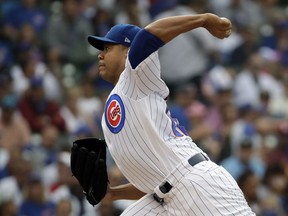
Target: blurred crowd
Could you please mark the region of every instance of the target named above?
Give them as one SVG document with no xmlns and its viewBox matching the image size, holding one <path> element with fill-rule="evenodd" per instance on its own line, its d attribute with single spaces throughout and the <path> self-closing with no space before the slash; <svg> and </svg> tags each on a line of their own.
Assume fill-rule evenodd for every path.
<svg viewBox="0 0 288 216">
<path fill-rule="evenodd" d="M 159 50 L 163 78 L 170 89 L 170 97 L 168 103 L 171 113 L 188 132 L 200 148 L 207 152 L 211 159 L 228 170 L 238 183 L 251 207 L 257 216 L 288 216 L 288 3 L 284 0 L 31 0 L 0 0 L 0 7 L 0 216 L 37 216 L 41 215 L 62 216 L 108 216 L 119 215 L 132 201 L 113 201 L 106 199 L 94 208 L 86 200 L 76 179 L 72 177 L 70 169 L 70 151 L 73 140 L 92 136 L 103 138 L 100 122 L 105 100 L 112 87 L 98 76 L 97 67 L 97 51 L 87 43 L 87 35 L 97 35 L 104 36 L 113 25 L 119 23 L 130 23 L 143 27 L 151 21 L 168 16 L 212 12 L 220 16 L 229 18 L 233 24 L 233 33 L 229 38 L 222 40 L 214 38 L 203 28 L 183 34 Z M 108 168 L 111 186 L 127 182 L 108 154 Z"/>
</svg>

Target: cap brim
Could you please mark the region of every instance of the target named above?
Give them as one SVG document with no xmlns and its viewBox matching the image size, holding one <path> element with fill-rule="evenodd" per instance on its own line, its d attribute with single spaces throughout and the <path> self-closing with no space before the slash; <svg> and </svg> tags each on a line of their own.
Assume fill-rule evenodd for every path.
<svg viewBox="0 0 288 216">
<path fill-rule="evenodd" d="M 104 37 L 90 36 L 92 35 L 88 36 L 88 41 L 91 45 L 97 49 L 102 50 L 104 50 L 104 43 L 113 43 L 117 44 L 117 42 Z"/>
</svg>

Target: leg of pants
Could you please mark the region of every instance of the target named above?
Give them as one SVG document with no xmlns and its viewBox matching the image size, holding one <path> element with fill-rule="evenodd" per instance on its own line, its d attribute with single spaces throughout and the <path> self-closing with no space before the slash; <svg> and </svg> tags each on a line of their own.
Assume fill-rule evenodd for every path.
<svg viewBox="0 0 288 216">
<path fill-rule="evenodd" d="M 161 216 L 165 216 L 167 215 L 166 211 L 162 205 L 154 200 L 153 196 L 151 194 L 147 194 L 139 200 L 127 208 L 121 215 L 122 216 L 132 216 L 136 215 L 138 216 L 147 215 L 152 216 L 156 215 Z"/>
<path fill-rule="evenodd" d="M 172 178 L 175 177 L 179 179 L 179 180 L 172 189 L 166 200 L 167 201 L 165 207 L 168 213 L 167 215 L 174 215 L 205 216 L 212 216 L 233 215 L 238 216 L 242 215 L 253 216 L 255 215 L 251 210 L 246 201 L 242 192 L 233 178 L 223 167 L 221 167 L 210 161 L 204 161 L 192 167 L 188 165 L 183 168 L 190 170 L 180 180 L 179 177 L 183 171 L 179 170 L 173 173 L 174 177 L 170 177 L 171 182 L 176 181 Z"/>
<path fill-rule="evenodd" d="M 164 198 L 164 202 L 162 205 L 154 200 L 152 195 L 146 195 L 123 212 L 122 216 L 135 215 L 140 216 L 144 215 L 151 216 L 157 215 L 166 216 L 219 216 L 227 215 L 242 216 L 255 216 L 248 205 L 241 191 L 236 182 L 228 172 L 223 168 L 210 161 L 204 161 L 192 167 L 192 166 L 187 163 L 183 164 L 175 169 L 165 180 L 169 182 L 173 187 L 166 195 Z"/>
</svg>

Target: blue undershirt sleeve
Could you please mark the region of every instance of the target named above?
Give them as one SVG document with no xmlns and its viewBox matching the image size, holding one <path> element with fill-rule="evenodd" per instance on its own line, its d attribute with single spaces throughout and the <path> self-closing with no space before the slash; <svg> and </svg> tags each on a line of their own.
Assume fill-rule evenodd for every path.
<svg viewBox="0 0 288 216">
<path fill-rule="evenodd" d="M 154 35 L 150 33 L 144 29 L 143 29 L 139 31 L 139 32 L 135 37 L 131 45 L 128 58 L 133 69 L 134 69 L 144 60 L 151 54 L 157 50 L 165 44 L 163 41 Z"/>
</svg>

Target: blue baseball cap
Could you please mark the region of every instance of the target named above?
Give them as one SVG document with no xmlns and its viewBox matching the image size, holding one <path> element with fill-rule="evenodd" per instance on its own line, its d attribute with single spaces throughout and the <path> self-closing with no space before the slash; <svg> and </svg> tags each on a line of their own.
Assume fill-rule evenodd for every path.
<svg viewBox="0 0 288 216">
<path fill-rule="evenodd" d="M 94 47 L 100 50 L 104 50 L 104 43 L 106 43 L 121 44 L 125 46 L 130 47 L 131 44 L 135 36 L 141 29 L 140 27 L 134 25 L 128 24 L 118 24 L 114 26 L 113 26 L 109 31 L 104 37 L 100 37 L 89 35 L 88 38 L 88 42 Z"/>
</svg>

